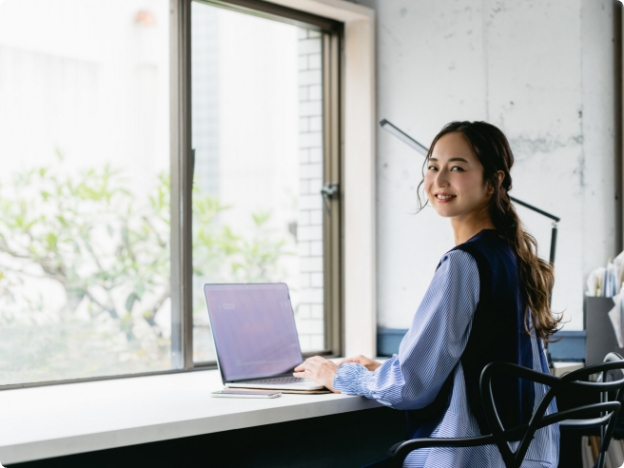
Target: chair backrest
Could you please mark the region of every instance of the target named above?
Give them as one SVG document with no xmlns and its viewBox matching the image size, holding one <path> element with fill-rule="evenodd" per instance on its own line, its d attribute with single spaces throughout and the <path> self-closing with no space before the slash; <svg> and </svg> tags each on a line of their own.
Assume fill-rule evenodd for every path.
<svg viewBox="0 0 624 468">
<path fill-rule="evenodd" d="M 582 429 L 594 429 L 598 427 L 600 431 L 601 443 L 597 458 L 593 468 L 604 468 L 606 463 L 608 449 L 616 427 L 618 422 L 619 410 L 612 414 L 602 413 L 598 418 L 580 419 L 569 419 L 561 422 L 568 427 L 574 427 Z M 604 403 L 611 402 L 621 402 L 623 393 L 622 381 L 624 381 L 624 369 L 620 366 L 616 366 L 596 373 L 596 383 L 609 382 L 609 373 L 617 369 L 621 377 L 612 379 L 613 387 L 605 387 L 604 391 L 600 392 L 600 402 Z M 611 352 L 605 356 L 603 363 L 620 363 L 624 362 L 624 358 L 617 353 Z"/>
<path fill-rule="evenodd" d="M 602 364 L 591 365 L 570 373 L 560 378 L 545 374 L 513 364 L 504 362 L 491 363 L 484 368 L 480 380 L 481 395 L 487 419 L 495 442 L 507 467 L 512 468 L 520 467 L 536 431 L 544 427 L 566 420 L 579 419 L 585 422 L 591 420 L 593 425 L 601 427 L 601 442 L 600 455 L 595 467 L 603 468 L 606 451 L 610 442 L 620 408 L 619 393 L 624 386 L 624 377 L 609 381 L 606 374 L 617 369 L 624 370 L 624 361 L 621 356 L 613 354 Z M 503 428 L 496 406 L 492 389 L 492 377 L 501 373 L 539 383 L 550 387 L 535 408 L 529 423 L 515 428 Z M 573 407 L 562 411 L 555 411 L 550 414 L 545 414 L 557 395 L 580 390 L 587 396 L 587 401 L 581 401 Z M 589 381 L 590 376 L 600 376 L 596 381 Z M 512 441 L 520 441 L 514 451 Z"/>
</svg>

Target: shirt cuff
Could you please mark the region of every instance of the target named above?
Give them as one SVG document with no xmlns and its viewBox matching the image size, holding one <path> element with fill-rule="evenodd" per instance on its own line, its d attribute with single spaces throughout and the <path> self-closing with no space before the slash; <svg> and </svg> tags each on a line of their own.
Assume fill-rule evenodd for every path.
<svg viewBox="0 0 624 468">
<path fill-rule="evenodd" d="M 333 384 L 334 390 L 337 390 L 344 394 L 351 395 L 361 395 L 369 398 L 373 398 L 370 388 L 370 384 L 374 376 L 374 372 L 369 371 L 362 365 L 354 363 L 343 363 L 338 369 L 334 377 Z"/>
</svg>

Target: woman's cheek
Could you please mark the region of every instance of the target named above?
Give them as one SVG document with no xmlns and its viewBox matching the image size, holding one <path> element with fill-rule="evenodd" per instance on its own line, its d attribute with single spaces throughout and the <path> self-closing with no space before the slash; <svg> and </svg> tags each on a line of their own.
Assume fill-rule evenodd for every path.
<svg viewBox="0 0 624 468">
<path fill-rule="evenodd" d="M 425 194 L 427 198 L 430 202 L 433 202 L 432 195 L 431 197 L 430 191 L 430 187 L 425 186 L 424 188 Z"/>
<path fill-rule="evenodd" d="M 425 176 L 423 185 L 424 191 L 427 197 L 430 197 L 430 190 L 432 185 L 432 181 L 426 176 Z"/>
</svg>

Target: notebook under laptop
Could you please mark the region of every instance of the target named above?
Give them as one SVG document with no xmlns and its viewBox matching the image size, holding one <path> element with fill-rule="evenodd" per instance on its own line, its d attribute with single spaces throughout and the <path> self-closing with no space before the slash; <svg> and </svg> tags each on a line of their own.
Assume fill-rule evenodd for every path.
<svg viewBox="0 0 624 468">
<path fill-rule="evenodd" d="M 255 283 L 251 284 L 205 284 L 204 289 L 219 369 L 224 385 L 228 387 L 241 387 L 292 390 L 317 390 L 325 387 L 307 379 L 299 379 L 292 376 L 293 369 L 303 361 L 291 303 L 287 286 L 283 283 Z"/>
</svg>

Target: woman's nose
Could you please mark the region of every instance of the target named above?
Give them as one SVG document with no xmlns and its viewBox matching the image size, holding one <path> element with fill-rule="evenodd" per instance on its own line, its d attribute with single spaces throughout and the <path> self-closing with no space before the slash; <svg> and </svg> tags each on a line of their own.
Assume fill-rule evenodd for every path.
<svg viewBox="0 0 624 468">
<path fill-rule="evenodd" d="M 446 171 L 440 170 L 436 175 L 434 182 L 435 185 L 439 187 L 447 187 L 448 185 L 448 175 Z"/>
</svg>

